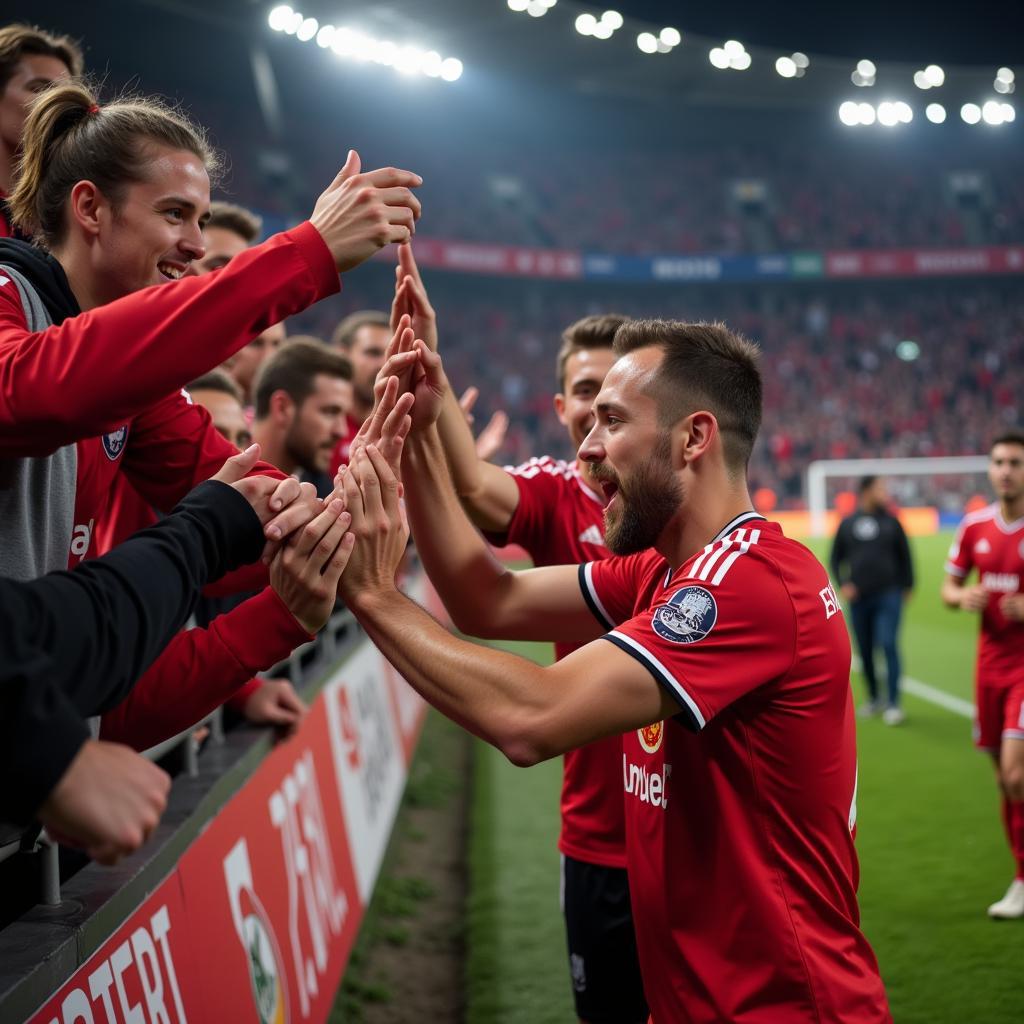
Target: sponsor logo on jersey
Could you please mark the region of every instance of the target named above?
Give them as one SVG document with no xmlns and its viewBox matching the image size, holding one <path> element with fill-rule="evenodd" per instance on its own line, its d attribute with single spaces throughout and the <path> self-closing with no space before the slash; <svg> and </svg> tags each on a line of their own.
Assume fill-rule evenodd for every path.
<svg viewBox="0 0 1024 1024">
<path fill-rule="evenodd" d="M 108 458 L 112 461 L 117 460 L 124 450 L 128 436 L 129 428 L 126 424 L 102 436 L 102 441 L 103 449 Z"/>
<path fill-rule="evenodd" d="M 880 534 L 879 525 L 876 519 L 870 516 L 857 517 L 853 524 L 853 533 L 856 539 L 863 541 L 870 541 L 875 539 Z"/>
<path fill-rule="evenodd" d="M 596 525 L 592 524 L 585 530 L 579 534 L 578 539 L 581 543 L 584 543 L 603 547 L 605 542 L 601 531 Z"/>
<path fill-rule="evenodd" d="M 990 592 L 999 593 L 1016 593 L 1019 589 L 1020 579 L 1018 574 L 986 572 L 981 576 L 981 585 Z"/>
<path fill-rule="evenodd" d="M 664 723 L 660 721 L 637 730 L 638 738 L 642 748 L 649 754 L 655 754 L 661 746 L 664 736 Z"/>
<path fill-rule="evenodd" d="M 987 538 L 981 538 L 975 545 L 973 551 L 975 555 L 987 554 L 991 552 L 991 546 Z"/>
<path fill-rule="evenodd" d="M 623 770 L 624 790 L 626 794 L 634 796 L 642 802 L 663 810 L 667 808 L 668 799 L 667 784 L 672 772 L 672 766 L 664 763 L 660 772 L 652 772 L 645 766 L 628 762 L 627 754 L 623 753 Z"/>
<path fill-rule="evenodd" d="M 660 637 L 674 643 L 688 644 L 700 641 L 711 632 L 717 619 L 717 604 L 711 593 L 702 586 L 689 586 L 676 591 L 667 602 L 656 609 L 652 618 L 653 629 Z"/>
</svg>

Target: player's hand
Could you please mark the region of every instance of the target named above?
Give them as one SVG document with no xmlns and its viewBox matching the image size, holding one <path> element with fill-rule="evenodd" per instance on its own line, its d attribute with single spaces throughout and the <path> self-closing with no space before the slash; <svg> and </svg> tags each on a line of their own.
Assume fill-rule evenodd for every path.
<svg viewBox="0 0 1024 1024">
<path fill-rule="evenodd" d="M 1008 620 L 1016 622 L 1024 621 L 1024 594 L 1019 593 L 1003 595 L 999 602 L 999 607 L 1003 614 Z"/>
<path fill-rule="evenodd" d="M 335 607 L 339 580 L 347 565 L 355 538 L 348 533 L 351 517 L 340 499 L 330 499 L 321 513 L 296 532 L 279 548 L 270 564 L 270 582 L 295 619 L 307 633 L 315 634 L 325 625 Z"/>
<path fill-rule="evenodd" d="M 399 263 L 396 269 L 396 289 L 391 314 L 391 329 L 397 331 L 402 315 L 408 316 L 415 336 L 422 339 L 431 351 L 437 351 L 438 345 L 437 319 L 421 277 L 410 244 L 403 244 L 398 247 Z"/>
<path fill-rule="evenodd" d="M 103 864 L 112 864 L 140 847 L 156 827 L 166 807 L 171 781 L 169 776 L 154 764 L 125 745 L 89 739 L 85 742 L 39 811 L 39 820 L 57 841 L 84 849 L 91 858 Z"/>
<path fill-rule="evenodd" d="M 339 272 L 344 272 L 363 262 L 386 244 L 407 242 L 413 236 L 415 220 L 420 216 L 421 204 L 410 190 L 422 184 L 422 178 L 414 173 L 389 167 L 362 173 L 359 155 L 352 149 L 338 175 L 317 200 L 310 221 L 321 235 L 332 254 Z"/>
<path fill-rule="evenodd" d="M 307 706 L 295 691 L 288 679 L 265 679 L 245 702 L 242 712 L 246 720 L 255 724 L 263 724 L 275 726 L 290 735 L 296 732 L 307 711 Z"/>
<path fill-rule="evenodd" d="M 375 407 L 361 426 L 350 447 L 350 464 L 354 461 L 356 454 L 370 444 L 375 444 L 384 455 L 396 476 L 400 476 L 400 465 L 402 445 L 411 425 L 410 411 L 414 403 L 414 396 L 408 391 L 401 393 L 400 379 L 394 376 L 384 377 L 379 376 L 375 385 Z M 346 466 L 341 466 L 334 482 L 336 487 L 331 496 L 346 499 L 342 479 Z"/>
<path fill-rule="evenodd" d="M 477 437 L 475 443 L 478 458 L 484 461 L 489 461 L 501 448 L 504 443 L 507 433 L 509 424 L 509 419 L 506 413 L 500 409 L 492 414 L 491 418 Z"/>
<path fill-rule="evenodd" d="M 960 598 L 960 606 L 962 610 L 973 612 L 981 612 L 987 607 L 990 596 L 989 592 L 979 584 L 963 588 Z"/>
<path fill-rule="evenodd" d="M 396 574 L 405 551 L 409 530 L 401 512 L 398 480 L 388 463 L 374 444 L 358 451 L 343 478 L 348 508 L 352 516 L 351 530 L 357 539 L 347 570 L 342 576 L 339 591 L 350 607 L 357 607 L 360 597 L 394 588 Z"/>
<path fill-rule="evenodd" d="M 395 375 L 400 381 L 408 380 L 407 386 L 415 398 L 410 413 L 412 430 L 423 430 L 434 424 L 440 416 L 449 386 L 440 355 L 430 350 L 421 339 L 415 339 L 410 349 L 399 351 L 386 360 L 379 375 L 379 379 Z"/>
<path fill-rule="evenodd" d="M 843 597 L 848 603 L 856 600 L 859 592 L 857 587 L 850 582 L 848 582 L 841 585 L 840 590 Z"/>
</svg>

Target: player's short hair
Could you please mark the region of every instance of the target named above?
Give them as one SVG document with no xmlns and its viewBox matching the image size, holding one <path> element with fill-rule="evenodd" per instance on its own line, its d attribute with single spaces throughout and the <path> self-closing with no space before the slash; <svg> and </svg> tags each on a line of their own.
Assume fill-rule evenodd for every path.
<svg viewBox="0 0 1024 1024">
<path fill-rule="evenodd" d="M 242 391 L 238 385 L 224 370 L 214 369 L 197 378 L 187 385 L 186 390 L 190 392 L 201 390 L 216 391 L 228 394 L 234 398 L 241 404 L 243 399 Z"/>
<path fill-rule="evenodd" d="M 579 319 L 565 329 L 562 334 L 562 343 L 556 358 L 556 386 L 560 392 L 564 390 L 566 366 L 570 357 L 581 350 L 590 350 L 602 348 L 612 349 L 617 330 L 624 323 L 628 322 L 631 318 L 621 314 L 610 313 L 587 316 Z"/>
<path fill-rule="evenodd" d="M 859 483 L 858 493 L 863 495 L 866 492 L 875 484 L 878 479 L 878 475 L 870 474 L 862 477 Z"/>
<path fill-rule="evenodd" d="M 362 310 L 350 314 L 341 321 L 333 332 L 330 343 L 332 348 L 350 351 L 354 342 L 357 332 L 364 326 L 378 326 L 390 329 L 390 319 L 388 315 L 380 311 L 370 310 Z"/>
<path fill-rule="evenodd" d="M 86 81 L 55 82 L 32 102 L 25 125 L 22 146 L 9 206 L 14 224 L 51 249 L 62 240 L 67 230 L 65 204 L 76 182 L 91 181 L 117 206 L 129 184 L 144 180 L 147 165 L 153 145 L 190 152 L 201 160 L 213 183 L 216 179 L 221 161 L 208 142 L 204 131 L 181 112 L 154 98 L 126 96 L 101 107 L 95 91 Z"/>
<path fill-rule="evenodd" d="M 244 240 L 250 246 L 259 238 L 262 228 L 262 219 L 255 213 L 239 205 L 222 201 L 211 202 L 210 215 L 204 227 L 220 228 L 232 232 Z"/>
<path fill-rule="evenodd" d="M 72 77 L 81 76 L 83 69 L 83 54 L 77 42 L 65 35 L 54 35 L 39 27 L 22 23 L 14 23 L 0 27 L 0 95 L 4 92 L 9 81 L 14 75 L 18 65 L 25 56 L 33 55 L 54 57 L 64 63 Z"/>
<path fill-rule="evenodd" d="M 1018 430 L 1009 430 L 995 437 L 992 441 L 990 447 L 990 451 L 996 446 L 1002 444 L 1010 444 L 1024 446 L 1024 431 Z"/>
<path fill-rule="evenodd" d="M 693 323 L 665 320 L 635 320 L 623 324 L 616 333 L 614 349 L 618 357 L 647 346 L 659 347 L 665 356 L 651 383 L 651 390 L 659 404 L 659 419 L 666 429 L 695 411 L 706 409 L 715 415 L 721 432 L 726 463 L 731 473 L 745 472 L 759 429 L 762 415 L 762 384 L 757 346 L 729 329 L 722 323 Z"/>
<path fill-rule="evenodd" d="M 347 357 L 317 342 L 301 340 L 290 340 L 283 345 L 261 365 L 254 384 L 255 414 L 256 419 L 263 419 L 269 414 L 271 397 L 276 391 L 285 391 L 296 405 L 301 405 L 314 390 L 316 375 L 324 375 L 345 380 L 352 380 L 352 366 Z"/>
</svg>

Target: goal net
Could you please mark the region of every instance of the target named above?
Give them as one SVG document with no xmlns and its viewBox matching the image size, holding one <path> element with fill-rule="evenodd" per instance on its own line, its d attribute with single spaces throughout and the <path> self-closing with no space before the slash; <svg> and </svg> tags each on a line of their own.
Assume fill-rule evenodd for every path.
<svg viewBox="0 0 1024 1024">
<path fill-rule="evenodd" d="M 851 513 L 860 480 L 871 475 L 885 478 L 892 498 L 902 508 L 928 507 L 936 509 L 941 520 L 958 520 L 970 504 L 992 501 L 987 476 L 989 460 L 987 455 L 908 458 L 878 458 L 816 461 L 809 464 L 806 475 L 808 508 L 811 534 L 817 537 L 828 535 L 835 529 L 834 518 Z"/>
</svg>

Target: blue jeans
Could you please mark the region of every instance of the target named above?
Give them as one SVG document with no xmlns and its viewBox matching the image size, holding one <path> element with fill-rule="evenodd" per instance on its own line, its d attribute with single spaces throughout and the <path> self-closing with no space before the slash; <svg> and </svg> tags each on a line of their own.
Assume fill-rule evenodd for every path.
<svg viewBox="0 0 1024 1024">
<path fill-rule="evenodd" d="M 897 587 L 851 602 L 850 607 L 853 628 L 859 651 L 870 698 L 873 702 L 878 700 L 878 686 L 874 658 L 875 649 L 881 647 L 886 658 L 888 697 L 890 706 L 898 707 L 901 666 L 897 643 L 897 636 L 903 605 L 902 591 Z"/>
</svg>

